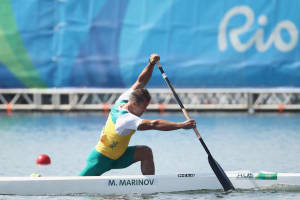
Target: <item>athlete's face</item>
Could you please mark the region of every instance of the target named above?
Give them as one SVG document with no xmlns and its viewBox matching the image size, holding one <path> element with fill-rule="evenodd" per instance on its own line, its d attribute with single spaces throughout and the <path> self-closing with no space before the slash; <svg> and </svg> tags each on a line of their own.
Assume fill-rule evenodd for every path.
<svg viewBox="0 0 300 200">
<path fill-rule="evenodd" d="M 140 103 L 134 102 L 133 101 L 134 107 L 134 111 L 133 111 L 135 115 L 140 116 L 147 110 L 147 105 L 148 107 L 149 103 L 148 101 L 145 101 Z"/>
</svg>

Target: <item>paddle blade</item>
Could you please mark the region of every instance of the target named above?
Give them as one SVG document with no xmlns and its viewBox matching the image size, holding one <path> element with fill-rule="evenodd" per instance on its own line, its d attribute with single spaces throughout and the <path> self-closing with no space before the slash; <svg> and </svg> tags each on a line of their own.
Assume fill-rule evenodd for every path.
<svg viewBox="0 0 300 200">
<path fill-rule="evenodd" d="M 224 189 L 224 191 L 234 190 L 235 189 L 233 185 L 224 171 L 218 163 L 214 159 L 211 155 L 208 155 L 208 160 L 210 165 L 214 172 Z"/>
</svg>

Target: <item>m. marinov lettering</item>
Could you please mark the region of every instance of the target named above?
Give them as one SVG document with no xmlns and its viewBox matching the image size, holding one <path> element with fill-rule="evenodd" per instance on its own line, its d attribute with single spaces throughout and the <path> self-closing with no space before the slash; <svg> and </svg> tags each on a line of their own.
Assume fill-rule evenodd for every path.
<svg viewBox="0 0 300 200">
<path fill-rule="evenodd" d="M 154 179 L 120 179 L 118 185 L 115 180 L 109 180 L 108 182 L 108 186 L 136 186 L 140 185 L 142 186 L 153 185 L 154 183 Z"/>
</svg>

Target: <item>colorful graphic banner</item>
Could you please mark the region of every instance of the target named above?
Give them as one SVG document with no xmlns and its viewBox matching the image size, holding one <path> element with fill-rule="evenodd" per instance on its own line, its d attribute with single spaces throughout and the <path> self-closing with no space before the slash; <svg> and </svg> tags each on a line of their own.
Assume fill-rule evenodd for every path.
<svg viewBox="0 0 300 200">
<path fill-rule="evenodd" d="M 120 88 L 130 86 L 136 79 L 139 73 L 147 63 L 150 54 L 155 52 L 161 54 L 161 63 L 175 87 L 187 88 L 202 88 L 206 87 L 215 88 L 256 87 L 300 87 L 300 46 L 299 42 L 300 16 L 298 9 L 300 5 L 300 0 L 263 0 L 257 1 L 239 0 L 220 0 L 216 1 L 204 0 L 192 0 L 188 1 L 170 0 L 166 1 L 154 0 L 124 0 L 120 1 L 98 0 L 1 0 L 0 5 L 0 88 L 32 88 L 75 87 Z M 155 71 L 148 86 L 157 88 L 166 87 L 158 71 Z"/>
</svg>

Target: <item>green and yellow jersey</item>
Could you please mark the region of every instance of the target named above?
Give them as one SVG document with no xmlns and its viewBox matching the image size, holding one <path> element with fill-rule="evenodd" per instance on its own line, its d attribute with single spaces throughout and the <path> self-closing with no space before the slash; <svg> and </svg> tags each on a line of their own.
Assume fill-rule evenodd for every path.
<svg viewBox="0 0 300 200">
<path fill-rule="evenodd" d="M 95 148 L 100 153 L 111 159 L 115 160 L 122 156 L 126 150 L 128 146 L 131 136 L 134 134 L 142 120 L 142 119 L 135 115 L 122 108 L 122 105 L 128 102 L 131 93 L 134 89 L 129 89 L 119 97 L 114 106 L 112 107 L 105 125 L 102 131 L 100 139 Z"/>
</svg>

